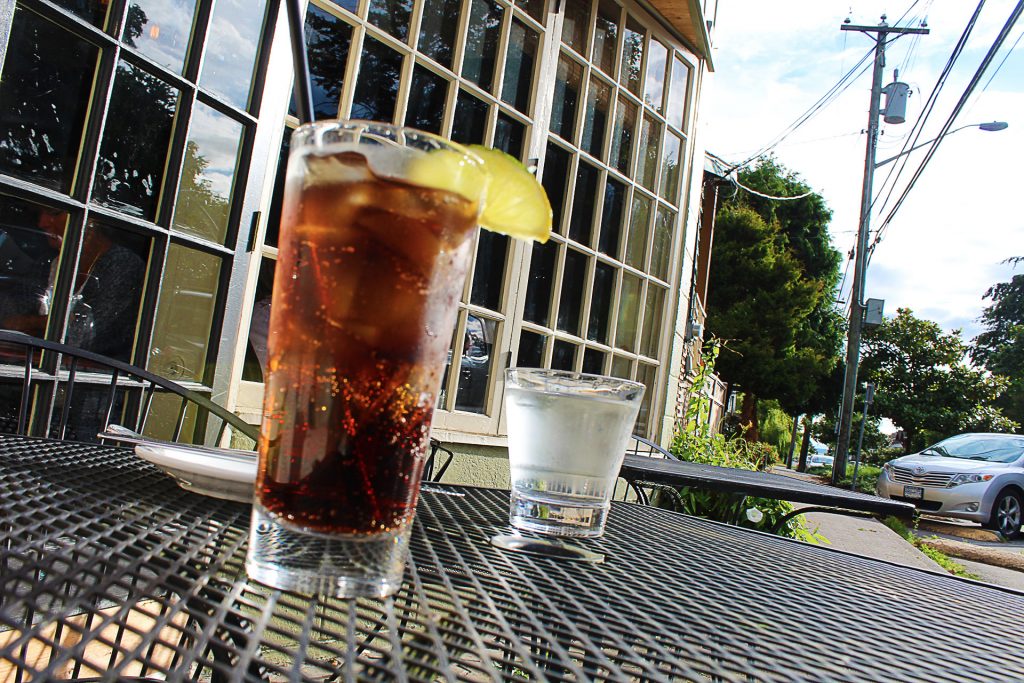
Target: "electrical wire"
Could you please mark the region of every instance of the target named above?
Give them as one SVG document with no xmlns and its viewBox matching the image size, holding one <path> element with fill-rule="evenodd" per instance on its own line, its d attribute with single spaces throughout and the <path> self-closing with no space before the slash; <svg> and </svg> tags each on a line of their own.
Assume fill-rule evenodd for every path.
<svg viewBox="0 0 1024 683">
<path fill-rule="evenodd" d="M 810 190 L 802 194 L 794 196 L 789 196 L 785 197 L 768 195 L 743 185 L 733 178 L 730 178 L 730 182 L 737 187 L 757 196 L 767 199 L 783 201 L 797 200 L 805 198 L 815 193 L 814 190 Z"/>
<path fill-rule="evenodd" d="M 986 91 L 992 81 L 999 72 L 1006 61 L 1016 48 L 1024 35 L 1024 31 L 1023 29 L 1013 44 L 1007 52 L 986 83 L 982 88 L 982 92 Z"/>
</svg>

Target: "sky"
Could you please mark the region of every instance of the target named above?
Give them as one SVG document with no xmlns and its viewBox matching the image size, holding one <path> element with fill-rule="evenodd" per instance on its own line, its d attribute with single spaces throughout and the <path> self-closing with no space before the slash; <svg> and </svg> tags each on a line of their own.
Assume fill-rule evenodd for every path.
<svg viewBox="0 0 1024 683">
<path fill-rule="evenodd" d="M 1005 131 L 987 132 L 971 127 L 946 136 L 874 250 L 866 278 L 866 297 L 885 299 L 885 315 L 894 315 L 897 308 L 910 308 L 917 317 L 937 322 L 946 331 L 960 329 L 966 341 L 979 334 L 984 290 L 1023 271 L 1024 267 L 1000 263 L 1011 256 L 1024 256 L 1024 212 L 1019 208 L 1024 189 L 1020 167 L 1024 154 L 1024 38 L 1011 50 L 1024 30 L 1023 19 L 1012 30 L 952 127 L 1000 120 L 1010 124 Z M 888 14 L 888 23 L 917 26 L 924 17 L 931 34 L 902 37 L 888 46 L 883 84 L 893 81 L 893 68 L 912 89 L 904 125 L 882 124 L 876 160 L 899 154 L 977 5 L 977 0 L 920 0 L 839 2 L 832 0 L 720 0 L 714 32 L 714 68 L 702 90 L 700 134 L 707 150 L 737 164 L 763 148 L 808 110 L 874 46 L 865 33 L 839 30 L 847 16 L 856 25 L 877 25 L 882 14 Z M 773 149 L 777 159 L 823 197 L 834 213 L 830 229 L 834 246 L 846 256 L 854 246 L 862 193 L 871 80 L 870 67 L 842 94 Z M 1017 0 L 987 0 L 965 49 L 956 62 L 918 142 L 937 136 L 1014 8 Z M 903 157 L 908 160 L 882 216 L 876 210 L 889 193 L 888 172 L 899 163 L 888 164 L 875 172 L 876 211 L 870 225 L 877 228 L 926 154 L 927 147 Z M 848 298 L 853 268 L 850 261 L 843 299 Z"/>
</svg>

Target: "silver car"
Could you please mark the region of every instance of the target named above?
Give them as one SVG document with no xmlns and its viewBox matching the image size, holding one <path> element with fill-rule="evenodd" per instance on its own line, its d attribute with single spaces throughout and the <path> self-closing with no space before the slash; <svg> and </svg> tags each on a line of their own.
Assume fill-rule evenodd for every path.
<svg viewBox="0 0 1024 683">
<path fill-rule="evenodd" d="M 921 510 L 945 516 L 975 521 L 1000 532 L 1007 538 L 1015 538 L 1020 535 L 1024 509 L 1024 436 L 1007 434 L 967 433 L 946 439 L 917 453 L 898 458 L 885 464 L 877 485 L 879 496 L 913 503 Z"/>
</svg>

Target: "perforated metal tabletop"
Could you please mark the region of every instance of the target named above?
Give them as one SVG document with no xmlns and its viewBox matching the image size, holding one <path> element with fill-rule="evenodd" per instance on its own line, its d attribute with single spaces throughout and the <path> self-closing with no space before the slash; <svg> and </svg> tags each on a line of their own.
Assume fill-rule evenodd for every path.
<svg viewBox="0 0 1024 683">
<path fill-rule="evenodd" d="M 501 550 L 488 543 L 495 533 L 507 533 L 507 491 L 457 488 L 422 495 L 403 588 L 392 600 L 341 601 L 272 591 L 246 580 L 243 564 L 250 508 L 181 491 L 169 478 L 124 449 L 0 436 L 0 681 L 142 677 L 177 680 L 282 680 L 515 681 L 519 680 L 1000 681 L 1024 679 L 1024 656 L 1003 637 L 1018 638 L 1024 624 L 1024 594 L 884 563 L 646 507 L 615 503 L 605 537 L 586 543 L 607 557 L 602 565 L 560 560 Z"/>
</svg>

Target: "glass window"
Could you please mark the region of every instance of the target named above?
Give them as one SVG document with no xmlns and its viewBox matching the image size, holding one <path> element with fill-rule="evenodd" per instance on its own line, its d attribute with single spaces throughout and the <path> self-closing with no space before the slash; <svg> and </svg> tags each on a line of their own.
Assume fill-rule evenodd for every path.
<svg viewBox="0 0 1024 683">
<path fill-rule="evenodd" d="M 243 125 L 198 101 L 194 107 L 175 206 L 173 225 L 175 229 L 221 244 L 227 236 L 233 186 L 243 132 Z"/>
<path fill-rule="evenodd" d="M 647 188 L 654 191 L 658 168 L 658 157 L 661 133 L 661 124 L 649 116 L 644 116 L 639 137 L 640 143 L 640 150 L 637 156 L 637 167 L 635 177 Z"/>
<path fill-rule="evenodd" d="M 648 282 L 646 302 L 644 312 L 644 323 L 641 338 L 640 353 L 649 357 L 657 358 L 659 350 L 659 345 L 663 322 L 667 289 Z"/>
<path fill-rule="evenodd" d="M 621 70 L 619 82 L 631 92 L 639 97 L 641 94 L 642 66 L 644 39 L 644 27 L 633 18 L 629 16 L 625 29 L 623 37 Z"/>
<path fill-rule="evenodd" d="M 516 0 L 516 5 L 537 22 L 543 22 L 544 0 Z"/>
<path fill-rule="evenodd" d="M 557 370 L 572 371 L 574 368 L 576 345 L 564 340 L 555 339 L 552 350 L 551 368 Z"/>
<path fill-rule="evenodd" d="M 689 68 L 681 58 L 675 55 L 673 60 L 668 103 L 666 117 L 670 125 L 683 129 L 687 95 L 689 72 Z"/>
<path fill-rule="evenodd" d="M 222 266 L 222 258 L 172 243 L 169 248 L 158 303 L 149 366 L 150 371 L 173 380 L 186 380 L 203 381 L 207 376 L 206 364 Z"/>
<path fill-rule="evenodd" d="M 632 364 L 631 360 L 627 357 L 615 355 L 612 360 L 611 375 L 616 377 L 628 379 L 631 378 L 631 368 Z"/>
<path fill-rule="evenodd" d="M 609 158 L 609 162 L 625 175 L 629 175 L 631 157 L 635 136 L 635 131 L 638 112 L 638 108 L 635 104 L 624 97 L 620 97 L 616 111 Z"/>
<path fill-rule="evenodd" d="M 646 77 L 644 83 L 644 101 L 656 111 L 662 114 L 663 108 L 664 89 L 668 50 L 662 43 L 652 38 L 648 47 Z"/>
<path fill-rule="evenodd" d="M 482 144 L 485 140 L 488 112 L 489 108 L 487 104 L 465 91 L 460 89 L 457 99 L 451 136 L 452 140 L 464 144 Z"/>
<path fill-rule="evenodd" d="M 421 65 L 415 65 L 414 70 L 412 88 L 406 114 L 405 125 L 440 135 L 447 98 L 448 80 Z"/>
<path fill-rule="evenodd" d="M 154 220 L 164 176 L 166 161 L 178 96 L 178 92 L 163 81 L 136 67 L 122 61 L 118 65 L 96 171 L 93 182 L 93 201 L 143 219 Z"/>
<path fill-rule="evenodd" d="M 352 36 L 352 27 L 346 22 L 311 3 L 308 8 L 305 20 L 305 38 L 313 101 L 313 112 L 316 118 L 336 118 L 339 113 L 339 106 Z M 289 113 L 296 115 L 294 99 Z"/>
<path fill-rule="evenodd" d="M 595 349 L 585 347 L 582 366 L 582 372 L 593 374 L 603 374 L 604 361 L 607 354 Z"/>
<path fill-rule="evenodd" d="M 550 128 L 552 132 L 571 142 L 574 138 L 577 108 L 582 87 L 583 67 L 565 54 L 561 54 L 557 66 L 554 98 L 552 104 L 552 110 Z"/>
<path fill-rule="evenodd" d="M 580 147 L 592 155 L 600 159 L 604 159 L 604 141 L 611 105 L 612 87 L 599 78 L 591 78 L 587 96 L 584 125 Z"/>
<path fill-rule="evenodd" d="M 368 17 L 370 23 L 388 33 L 399 40 L 405 42 L 408 38 L 410 21 L 413 5 L 413 0 L 369 0 Z"/>
<path fill-rule="evenodd" d="M 606 181 L 603 204 L 598 246 L 598 250 L 614 258 L 618 257 L 624 214 L 625 200 L 627 189 L 625 184 L 609 177 Z"/>
<path fill-rule="evenodd" d="M 0 194 L 0 328 L 20 331 L 38 337 L 45 336 L 47 318 L 53 306 L 53 289 L 58 259 L 64 239 L 68 221 L 66 212 Z"/>
<path fill-rule="evenodd" d="M 573 204 L 569 227 L 569 237 L 579 243 L 590 246 L 592 237 L 595 207 L 600 172 L 597 168 L 586 162 L 580 161 L 578 166 Z"/>
<path fill-rule="evenodd" d="M 538 48 L 539 38 L 537 33 L 515 18 L 512 22 L 507 50 L 501 99 L 523 113 L 528 113 L 533 82 L 534 64 Z"/>
<path fill-rule="evenodd" d="M 669 265 L 671 258 L 671 248 L 672 232 L 676 217 L 676 213 L 663 206 L 659 206 L 657 210 L 651 252 L 651 260 L 648 272 L 653 276 L 667 282 L 669 275 Z"/>
<path fill-rule="evenodd" d="M 567 249 L 562 276 L 561 291 L 557 320 L 557 329 L 579 336 L 583 300 L 586 295 L 585 281 L 586 277 L 587 259 L 586 255 L 573 249 Z"/>
<path fill-rule="evenodd" d="M 643 271 L 649 224 L 651 217 L 652 199 L 639 192 L 634 192 L 625 257 L 625 263 Z"/>
<path fill-rule="evenodd" d="M 554 241 L 550 240 L 545 244 L 533 243 L 528 283 L 523 316 L 525 320 L 544 326 L 549 326 L 549 321 L 551 302 L 551 297 L 558 246 Z"/>
<path fill-rule="evenodd" d="M 604 73 L 614 78 L 618 31 L 621 9 L 613 0 L 599 0 L 595 27 L 592 60 Z"/>
<path fill-rule="evenodd" d="M 635 345 L 639 310 L 641 282 L 640 278 L 628 272 L 623 272 L 615 339 L 615 346 L 623 350 L 632 351 Z"/>
<path fill-rule="evenodd" d="M 638 367 L 637 381 L 641 382 L 646 386 L 646 390 L 643 395 L 634 433 L 643 434 L 648 434 L 653 422 L 653 417 L 651 413 L 656 387 L 658 366 L 641 363 Z"/>
<path fill-rule="evenodd" d="M 400 80 L 402 64 L 402 55 L 374 38 L 367 36 L 364 41 L 352 110 L 352 118 L 389 122 L 393 120 Z"/>
<path fill-rule="evenodd" d="M 470 299 L 471 303 L 496 311 L 501 310 L 501 302 L 509 241 L 509 237 L 487 230 L 480 230 L 479 234 Z"/>
<path fill-rule="evenodd" d="M 419 51 L 448 68 L 451 67 L 456 31 L 458 26 L 461 9 L 461 0 L 432 0 L 423 4 L 423 11 L 419 39 L 417 45 Z"/>
<path fill-rule="evenodd" d="M 582 55 L 586 55 L 586 43 L 589 30 L 590 0 L 563 0 L 563 12 L 562 42 Z"/>
<path fill-rule="evenodd" d="M 251 314 L 246 352 L 242 375 L 242 380 L 246 381 L 263 382 L 266 375 L 268 359 L 267 342 L 275 266 L 275 260 L 264 257 L 261 261 L 253 307 Z"/>
<path fill-rule="evenodd" d="M 526 131 L 525 125 L 502 111 L 498 113 L 493 146 L 517 158 L 522 158 Z"/>
<path fill-rule="evenodd" d="M 542 367 L 545 337 L 542 335 L 524 330 L 521 332 L 516 364 L 517 367 Z"/>
<path fill-rule="evenodd" d="M 486 409 L 489 381 L 496 356 L 494 347 L 497 334 L 498 322 L 470 314 L 467 318 L 460 367 L 459 381 L 455 409 L 476 413 L 484 413 Z"/>
<path fill-rule="evenodd" d="M 247 106 L 258 54 L 265 13 L 265 0 L 216 0 L 206 41 L 206 50 L 200 82 L 201 86 L 224 97 L 228 102 L 240 108 Z"/>
<path fill-rule="evenodd" d="M 494 71 L 504 9 L 495 0 L 473 0 L 471 7 L 463 60 L 462 75 L 485 90 L 490 91 L 494 81 Z"/>
<path fill-rule="evenodd" d="M 34 13 L 20 8 L 14 14 L 7 54 L 0 79 L 0 171 L 63 192 L 70 192 L 77 163 L 99 50 L 93 45 L 75 37 Z"/>
<path fill-rule="evenodd" d="M 553 217 L 553 231 L 562 232 L 562 219 L 570 171 L 571 153 L 556 144 L 549 142 L 547 148 L 542 182 L 552 207 Z"/>
<path fill-rule="evenodd" d="M 665 137 L 665 147 L 662 158 L 662 169 L 660 187 L 660 193 L 663 198 L 673 203 L 678 203 L 679 182 L 682 160 L 681 155 L 683 146 L 681 138 L 670 132 Z"/>
<path fill-rule="evenodd" d="M 177 73 L 182 73 L 185 65 L 185 58 L 188 50 L 195 11 L 196 0 L 133 0 L 129 5 L 122 38 L 125 44 L 135 48 L 155 62 Z"/>
<path fill-rule="evenodd" d="M 55 0 L 53 4 L 63 7 L 69 10 L 75 14 L 95 25 L 102 28 L 105 24 L 108 9 L 110 6 L 110 0 Z"/>
<path fill-rule="evenodd" d="M 588 340 L 604 344 L 608 344 L 616 270 L 613 266 L 598 261 L 595 269 L 593 290 L 591 294 L 591 302 L 587 334 Z"/>
<path fill-rule="evenodd" d="M 290 149 L 290 138 L 294 129 L 285 126 L 282 140 L 281 149 L 278 158 L 278 162 L 268 215 L 265 242 L 268 246 L 278 247 L 280 219 L 283 201 L 284 182 L 288 156 Z"/>
</svg>

